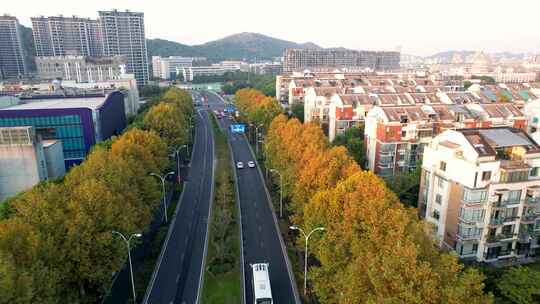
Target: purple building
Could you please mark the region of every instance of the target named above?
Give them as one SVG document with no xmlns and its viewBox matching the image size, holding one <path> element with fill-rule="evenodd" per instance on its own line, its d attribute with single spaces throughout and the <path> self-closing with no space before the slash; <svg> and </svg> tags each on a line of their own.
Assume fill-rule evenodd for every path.
<svg viewBox="0 0 540 304">
<path fill-rule="evenodd" d="M 101 141 L 109 139 L 111 136 L 120 134 L 126 126 L 126 118 L 124 108 L 124 96 L 119 90 L 106 95 L 96 96 L 43 97 L 43 96 L 20 100 L 18 104 L 0 108 L 0 127 L 33 126 L 43 139 L 56 139 L 62 142 L 64 157 L 66 168 L 81 163 L 88 153 L 93 145 Z"/>
</svg>

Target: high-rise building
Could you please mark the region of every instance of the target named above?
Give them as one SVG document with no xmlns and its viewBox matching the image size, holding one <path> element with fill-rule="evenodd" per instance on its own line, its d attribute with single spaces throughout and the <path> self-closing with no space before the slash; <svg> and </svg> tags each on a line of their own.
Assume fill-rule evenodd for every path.
<svg viewBox="0 0 540 304">
<path fill-rule="evenodd" d="M 5 15 L 0 17 L 0 78 L 8 78 L 17 77 L 25 73 L 25 66 L 24 61 L 18 21 L 16 17 Z"/>
<path fill-rule="evenodd" d="M 99 22 L 88 18 L 55 16 L 53 17 L 37 17 L 31 18 L 32 22 L 34 40 L 37 57 L 48 56 L 54 56 L 77 55 L 98 57 L 103 55 L 103 41 Z"/>
<path fill-rule="evenodd" d="M 59 78 L 63 80 L 73 80 L 77 82 L 94 82 L 118 79 L 122 74 L 122 67 L 126 64 L 123 56 L 109 57 L 66 56 L 58 56 L 50 57 L 36 57 L 36 64 L 39 78 L 51 80 Z"/>
<path fill-rule="evenodd" d="M 99 11 L 100 21 L 103 36 L 104 56 L 114 56 L 123 55 L 127 60 L 127 72 L 134 74 L 139 86 L 147 84 L 149 77 L 149 71 L 145 36 L 144 13 L 132 12 L 128 11 L 122 12 L 115 10 L 111 11 Z"/>
<path fill-rule="evenodd" d="M 290 72 L 299 71 L 304 69 L 315 68 L 333 67 L 337 68 L 342 67 L 363 67 L 375 70 L 395 70 L 400 68 L 400 53 L 395 51 L 361 51 L 338 49 L 286 49 L 284 53 L 283 72 Z"/>
</svg>

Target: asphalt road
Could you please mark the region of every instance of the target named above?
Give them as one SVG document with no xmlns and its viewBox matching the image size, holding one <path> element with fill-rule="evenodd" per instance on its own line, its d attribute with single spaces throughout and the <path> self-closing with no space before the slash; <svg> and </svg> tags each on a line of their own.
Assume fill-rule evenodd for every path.
<svg viewBox="0 0 540 304">
<path fill-rule="evenodd" d="M 205 246 L 210 206 L 213 195 L 213 174 L 215 166 L 214 144 L 212 129 L 206 110 L 202 109 L 196 117 L 196 128 L 195 141 L 192 160 L 182 196 L 171 225 L 151 280 L 142 303 L 157 304 L 183 303 L 188 304 L 196 303 L 200 287 L 202 287 L 201 277 L 205 255 Z"/>
<path fill-rule="evenodd" d="M 224 118 L 219 120 L 222 127 L 226 130 L 232 147 L 234 162 L 243 161 L 245 169 L 237 169 L 237 179 L 242 221 L 245 279 L 245 289 L 246 303 L 253 303 L 252 277 L 250 264 L 265 262 L 269 264 L 270 280 L 274 303 L 280 304 L 299 303 L 297 290 L 292 276 L 292 272 L 288 266 L 288 258 L 283 250 L 281 237 L 276 226 L 274 215 L 270 205 L 262 177 L 257 168 L 247 168 L 247 161 L 256 161 L 244 136 L 231 134 L 229 127 L 231 120 Z M 208 99 L 210 106 L 214 109 L 221 100 L 214 94 L 203 93 Z"/>
</svg>

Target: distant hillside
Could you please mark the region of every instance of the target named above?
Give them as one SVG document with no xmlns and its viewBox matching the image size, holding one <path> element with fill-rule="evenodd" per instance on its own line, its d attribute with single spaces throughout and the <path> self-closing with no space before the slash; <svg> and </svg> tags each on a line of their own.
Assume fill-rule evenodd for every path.
<svg viewBox="0 0 540 304">
<path fill-rule="evenodd" d="M 215 60 L 234 59 L 238 60 L 245 59 L 270 59 L 274 57 L 282 56 L 284 49 L 289 48 L 320 48 L 320 46 L 310 42 L 302 44 L 275 38 L 255 33 L 239 33 L 224 38 L 199 45 L 191 46 L 160 39 L 151 39 L 147 40 L 148 56 L 169 56 L 173 55 L 182 56 L 199 56 L 206 57 L 211 60 Z"/>
<path fill-rule="evenodd" d="M 453 58 L 454 54 L 459 54 L 463 60 L 470 56 L 476 53 L 476 51 L 465 50 L 463 51 L 455 51 L 453 50 L 451 51 L 440 52 L 430 56 L 426 57 L 426 59 L 436 59 L 440 62 L 451 62 Z M 525 54 L 521 53 L 501 52 L 491 53 L 490 54 L 493 59 L 503 58 L 512 59 L 524 59 Z"/>
</svg>

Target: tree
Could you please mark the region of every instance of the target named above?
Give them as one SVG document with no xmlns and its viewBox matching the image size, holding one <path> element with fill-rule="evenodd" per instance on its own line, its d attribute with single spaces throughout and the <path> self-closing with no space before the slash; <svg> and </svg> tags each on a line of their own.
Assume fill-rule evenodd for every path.
<svg viewBox="0 0 540 304">
<path fill-rule="evenodd" d="M 468 90 L 470 86 L 472 86 L 473 83 L 469 81 L 464 81 L 463 84 L 465 90 Z"/>
<path fill-rule="evenodd" d="M 304 121 L 304 105 L 300 103 L 296 103 L 291 106 L 291 116 L 292 118 L 296 118 L 303 123 Z"/>
<path fill-rule="evenodd" d="M 345 146 L 358 165 L 365 169 L 366 159 L 364 141 L 364 125 L 348 129 L 344 133 L 339 135 L 335 137 L 332 143 L 333 146 Z"/>
<path fill-rule="evenodd" d="M 387 187 L 391 189 L 397 195 L 400 200 L 405 206 L 412 207 L 417 207 L 418 199 L 418 195 L 420 186 L 421 164 L 417 164 L 417 167 L 413 171 L 409 172 L 404 172 L 393 175 L 386 178 L 385 179 Z"/>
<path fill-rule="evenodd" d="M 144 117 L 143 124 L 146 129 L 156 131 L 160 137 L 164 139 L 170 147 L 177 147 L 187 143 L 188 130 L 185 127 L 187 123 L 184 116 L 178 107 L 169 103 L 161 102 L 149 110 Z"/>
<path fill-rule="evenodd" d="M 517 266 L 506 270 L 496 285 L 496 288 L 503 298 L 511 303 L 522 304 L 540 303 L 540 272 L 528 267 Z"/>
</svg>

